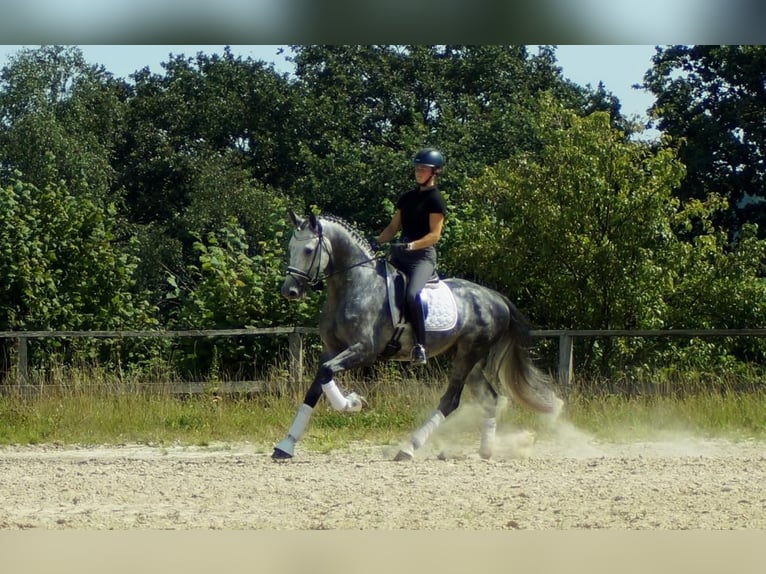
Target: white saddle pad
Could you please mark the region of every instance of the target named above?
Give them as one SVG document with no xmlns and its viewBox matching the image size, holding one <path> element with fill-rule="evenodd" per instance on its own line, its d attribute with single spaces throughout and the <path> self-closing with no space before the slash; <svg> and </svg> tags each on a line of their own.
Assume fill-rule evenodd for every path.
<svg viewBox="0 0 766 574">
<path fill-rule="evenodd" d="M 421 292 L 421 301 L 426 310 L 426 314 L 425 327 L 427 331 L 445 331 L 454 328 L 457 322 L 457 306 L 452 292 L 445 282 L 440 281 L 432 284 L 428 283 Z"/>
</svg>

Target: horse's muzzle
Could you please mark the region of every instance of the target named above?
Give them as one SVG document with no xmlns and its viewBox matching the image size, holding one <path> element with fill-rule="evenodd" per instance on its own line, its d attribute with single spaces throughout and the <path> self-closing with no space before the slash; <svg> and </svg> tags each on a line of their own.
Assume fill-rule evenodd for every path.
<svg viewBox="0 0 766 574">
<path fill-rule="evenodd" d="M 295 301 L 304 297 L 305 293 L 305 289 L 303 283 L 291 276 L 285 277 L 281 290 L 282 296 L 291 301 Z"/>
</svg>

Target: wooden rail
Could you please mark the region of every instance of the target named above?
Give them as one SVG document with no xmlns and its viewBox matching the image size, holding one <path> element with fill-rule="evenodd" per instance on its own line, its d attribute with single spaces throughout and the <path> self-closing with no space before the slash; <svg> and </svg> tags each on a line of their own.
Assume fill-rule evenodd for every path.
<svg viewBox="0 0 766 574">
<path fill-rule="evenodd" d="M 301 383 L 303 376 L 303 335 L 318 335 L 318 329 L 305 327 L 273 327 L 215 330 L 135 331 L 0 331 L 0 338 L 11 338 L 17 341 L 17 381 L 19 385 L 25 384 L 28 378 L 28 364 L 27 343 L 29 339 L 52 338 L 150 338 L 260 336 L 288 335 L 288 363 L 289 379 L 291 383 Z M 662 330 L 580 329 L 556 329 L 552 330 L 531 330 L 530 335 L 534 338 L 557 338 L 559 351 L 558 368 L 559 383 L 565 392 L 572 384 L 574 371 L 573 358 L 574 338 L 609 337 L 683 337 L 689 338 L 704 337 L 766 337 L 766 329 L 674 329 Z"/>
<path fill-rule="evenodd" d="M 543 338 L 558 338 L 559 344 L 558 376 L 561 387 L 566 392 L 572 383 L 574 374 L 573 355 L 573 338 L 612 337 L 683 337 L 687 338 L 706 337 L 730 337 L 737 336 L 766 337 L 766 329 L 678 329 L 656 330 L 623 330 L 619 329 L 599 330 L 591 330 L 561 329 L 559 330 L 533 330 L 529 332 L 532 337 Z"/>
<path fill-rule="evenodd" d="M 301 382 L 303 375 L 303 334 L 318 334 L 318 329 L 301 327 L 273 327 L 269 328 L 256 328 L 207 330 L 123 331 L 0 331 L 0 338 L 12 338 L 16 340 L 17 350 L 17 385 L 25 385 L 28 379 L 28 339 L 57 338 L 109 338 L 113 339 L 128 338 L 168 338 L 191 337 L 220 337 L 237 336 L 288 335 L 288 365 L 289 381 L 294 382 Z M 190 384 L 186 386 L 193 390 L 198 385 Z"/>
</svg>

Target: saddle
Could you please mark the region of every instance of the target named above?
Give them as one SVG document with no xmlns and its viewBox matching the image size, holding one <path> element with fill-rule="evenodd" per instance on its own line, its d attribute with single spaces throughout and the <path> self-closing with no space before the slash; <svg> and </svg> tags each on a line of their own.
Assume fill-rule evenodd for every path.
<svg viewBox="0 0 766 574">
<path fill-rule="evenodd" d="M 435 272 L 426 284 L 420 294 L 420 298 L 424 314 L 426 332 L 445 331 L 453 329 L 457 322 L 457 307 L 452 292 L 447 284 L 442 281 Z M 382 273 L 386 280 L 387 300 L 389 310 L 394 326 L 394 333 L 383 354 L 384 358 L 398 353 L 401 348 L 400 339 L 410 319 L 404 305 L 404 295 L 408 279 L 405 273 L 398 269 L 387 259 L 380 262 L 382 266 Z"/>
</svg>

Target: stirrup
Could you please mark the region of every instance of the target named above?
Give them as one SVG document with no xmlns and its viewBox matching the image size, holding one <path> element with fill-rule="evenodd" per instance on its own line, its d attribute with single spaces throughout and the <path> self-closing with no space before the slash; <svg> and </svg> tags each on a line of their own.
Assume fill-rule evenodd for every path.
<svg viewBox="0 0 766 574">
<path fill-rule="evenodd" d="M 423 365 L 427 363 L 426 352 L 424 346 L 420 344 L 416 344 L 413 348 L 411 354 L 412 362 Z"/>
</svg>

